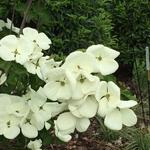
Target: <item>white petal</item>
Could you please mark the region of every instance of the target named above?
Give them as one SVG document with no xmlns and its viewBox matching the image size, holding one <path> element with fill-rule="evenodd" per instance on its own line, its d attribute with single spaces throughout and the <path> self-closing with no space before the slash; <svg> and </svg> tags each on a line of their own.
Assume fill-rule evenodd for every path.
<svg viewBox="0 0 150 150">
<path fill-rule="evenodd" d="M 120 103 L 118 105 L 119 108 L 130 108 L 138 104 L 137 103 L 137 102 L 133 100 L 130 100 L 126 101 L 120 101 Z"/>
<path fill-rule="evenodd" d="M 6 47 L 12 51 L 15 51 L 16 47 L 17 49 L 18 40 L 16 36 L 14 35 L 9 35 L 5 36 L 5 37 L 1 39 L 0 43 L 1 45 Z"/>
<path fill-rule="evenodd" d="M 85 132 L 89 126 L 90 124 L 90 120 L 87 118 L 82 118 L 77 120 L 76 129 L 80 132 Z"/>
<path fill-rule="evenodd" d="M 49 130 L 51 126 L 51 124 L 47 122 L 45 122 L 45 126 L 46 130 Z"/>
<path fill-rule="evenodd" d="M 5 130 L 4 135 L 7 139 L 12 139 L 16 138 L 19 134 L 20 132 L 20 128 L 18 126 L 15 126 L 11 127 L 6 129 L 8 130 Z"/>
<path fill-rule="evenodd" d="M 122 120 L 123 124 L 130 127 L 131 126 L 135 125 L 137 122 L 137 117 L 134 112 L 130 109 L 121 109 L 120 111 L 122 116 Z"/>
<path fill-rule="evenodd" d="M 103 117 L 108 113 L 111 111 L 112 111 L 113 108 L 111 107 L 109 107 L 108 103 L 109 103 L 107 99 L 105 97 L 103 98 L 102 99 L 98 101 L 99 105 L 98 112 L 98 116 L 99 114 L 102 118 Z"/>
<path fill-rule="evenodd" d="M 69 112 L 65 112 L 65 113 L 59 115 L 56 122 L 58 129 L 64 131 L 62 130 L 66 130 L 75 129 L 76 124 L 76 120 L 74 116 L 70 113 Z"/>
<path fill-rule="evenodd" d="M 7 77 L 5 73 L 1 75 L 0 80 L 0 86 L 2 84 L 6 81 Z"/>
<path fill-rule="evenodd" d="M 99 100 L 104 96 L 107 94 L 107 82 L 106 81 L 102 81 L 98 83 L 100 84 L 97 85 L 96 94 L 96 99 Z"/>
<path fill-rule="evenodd" d="M 98 56 L 109 58 L 115 59 L 115 58 L 119 56 L 120 53 L 119 52 L 112 49 L 103 45 L 99 44 L 95 45 L 93 45 L 89 47 L 88 48 L 86 51 L 87 53 L 91 53 L 93 55 L 97 57 Z"/>
<path fill-rule="evenodd" d="M 83 105 L 80 106 L 78 110 L 83 117 L 90 118 L 94 117 L 96 115 L 98 107 L 98 103 L 94 97 L 92 96 L 88 96 L 86 100 L 83 104 Z"/>
<path fill-rule="evenodd" d="M 58 134 L 56 136 L 61 140 L 65 142 L 66 142 L 70 141 L 72 137 L 70 136 L 72 135 L 66 134 L 61 134 L 61 132 L 58 132 Z"/>
<path fill-rule="evenodd" d="M 97 62 L 98 68 L 99 70 L 102 75 L 108 75 L 113 73 L 117 70 L 119 66 L 117 62 L 115 60 L 111 59 L 103 58 L 98 64 Z"/>
<path fill-rule="evenodd" d="M 27 27 L 23 29 L 23 33 L 26 38 L 32 40 L 32 41 L 36 40 L 36 39 L 38 35 L 38 31 L 35 29 L 28 27 Z"/>
<path fill-rule="evenodd" d="M 108 83 L 108 87 L 109 101 L 109 105 L 110 107 L 114 107 L 115 108 L 118 104 L 120 101 L 120 89 L 114 82 L 110 81 Z"/>
<path fill-rule="evenodd" d="M 52 117 L 53 117 L 59 114 L 65 110 L 67 110 L 67 108 L 68 108 L 66 103 L 62 103 L 60 104 L 56 102 L 47 102 L 43 107 L 44 110 L 51 113 Z"/>
<path fill-rule="evenodd" d="M 113 111 L 107 114 L 105 118 L 104 123 L 107 127 L 113 130 L 121 130 L 122 128 L 122 117 L 120 111 L 118 109 L 114 109 Z"/>
<path fill-rule="evenodd" d="M 95 70 L 95 60 L 96 62 L 95 58 L 90 55 L 86 53 L 84 53 L 80 51 L 77 51 L 70 53 L 67 57 L 64 64 L 63 63 L 63 68 L 65 68 L 72 72 L 79 73 L 82 71 L 89 73 L 94 72 Z"/>
<path fill-rule="evenodd" d="M 0 58 L 1 58 L 6 61 L 10 61 L 15 60 L 14 53 L 12 53 L 12 51 L 8 48 L 5 46 L 0 46 Z"/>
<path fill-rule="evenodd" d="M 57 93 L 60 87 L 59 83 L 60 84 L 61 83 L 55 82 L 51 81 L 53 82 L 48 82 L 44 87 L 44 92 L 47 97 L 52 100 L 55 101 L 57 100 Z"/>
<path fill-rule="evenodd" d="M 21 128 L 22 134 L 26 137 L 30 138 L 34 138 L 38 136 L 38 132 L 36 128 L 32 125 L 28 123 L 21 126 Z"/>
<path fill-rule="evenodd" d="M 43 33 L 39 33 L 37 38 L 36 41 L 40 48 L 43 48 L 41 49 L 46 50 L 50 48 L 51 40 Z"/>
</svg>

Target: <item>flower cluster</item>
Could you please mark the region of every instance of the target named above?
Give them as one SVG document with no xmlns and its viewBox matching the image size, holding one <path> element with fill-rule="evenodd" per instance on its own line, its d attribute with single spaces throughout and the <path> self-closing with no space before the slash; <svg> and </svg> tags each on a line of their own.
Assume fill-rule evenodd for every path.
<svg viewBox="0 0 150 150">
<path fill-rule="evenodd" d="M 56 62 L 48 56 L 43 56 L 43 50 L 48 50 L 50 47 L 51 41 L 44 33 L 40 33 L 36 30 L 28 27 L 23 29 L 23 33 L 18 38 L 14 35 L 8 35 L 0 40 L 0 57 L 6 61 L 15 61 L 25 67 L 27 71 L 33 74 L 37 74 L 45 83 L 44 87 L 40 87 L 38 91 L 34 91 L 31 87 L 27 94 L 21 97 L 4 94 L 0 94 L 0 134 L 5 136 L 6 138 L 11 139 L 15 138 L 21 131 L 24 136 L 30 138 L 35 138 L 38 136 L 38 132 L 44 128 L 48 130 L 51 126 L 49 122 L 50 119 L 55 117 L 54 123 L 55 133 L 56 136 L 63 141 L 68 142 L 71 138 L 71 134 L 76 130 L 82 132 L 86 131 L 90 124 L 90 119 L 97 115 L 104 118 L 104 124 L 109 128 L 113 130 L 121 130 L 123 125 L 132 126 L 137 123 L 137 118 L 134 112 L 130 108 L 136 105 L 138 103 L 133 100 L 121 100 L 120 93 L 120 89 L 114 82 L 110 81 L 108 82 L 104 81 L 102 77 L 114 73 L 118 68 L 118 64 L 115 59 L 119 56 L 119 52 L 100 44 L 89 46 L 85 52 L 77 51 L 70 53 L 66 58 L 64 62 Z M 34 147 L 33 142 L 30 142 L 29 147 Z"/>
</svg>

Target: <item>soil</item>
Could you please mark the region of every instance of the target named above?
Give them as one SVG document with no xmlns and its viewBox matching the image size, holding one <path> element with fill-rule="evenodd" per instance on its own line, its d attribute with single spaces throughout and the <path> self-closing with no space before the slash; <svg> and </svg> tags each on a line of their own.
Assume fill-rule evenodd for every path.
<svg viewBox="0 0 150 150">
<path fill-rule="evenodd" d="M 105 141 L 102 139 L 100 139 L 99 132 L 100 125 L 96 119 L 92 119 L 91 124 L 87 131 L 83 133 L 75 134 L 70 142 L 62 144 L 52 144 L 45 150 L 121 150 L 122 144 L 121 144 L 118 142 L 114 142 L 110 143 Z"/>
</svg>

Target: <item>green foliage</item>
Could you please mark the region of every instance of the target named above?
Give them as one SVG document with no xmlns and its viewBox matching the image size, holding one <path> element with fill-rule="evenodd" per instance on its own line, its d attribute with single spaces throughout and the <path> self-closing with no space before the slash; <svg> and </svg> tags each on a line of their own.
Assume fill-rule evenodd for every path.
<svg viewBox="0 0 150 150">
<path fill-rule="evenodd" d="M 122 134 L 123 138 L 127 140 L 128 141 L 126 145 L 128 145 L 125 148 L 125 150 L 149 150 L 150 146 L 150 134 L 142 130 L 134 128 L 129 128 L 127 129 L 123 131 L 122 130 Z"/>
<path fill-rule="evenodd" d="M 133 63 L 133 48 L 135 48 L 135 54 L 137 58 L 142 58 L 142 54 L 144 58 L 144 51 L 146 46 L 150 44 L 150 18 L 149 20 L 150 12 L 150 1 L 148 0 L 134 0 L 130 1 L 122 0 L 114 0 L 112 1 L 111 2 L 110 9 L 109 9 L 111 13 L 113 18 L 112 19 L 114 26 L 113 35 L 115 35 L 118 40 L 117 44 L 118 48 L 121 52 L 120 60 L 124 63 L 129 64 L 129 63 Z"/>
</svg>

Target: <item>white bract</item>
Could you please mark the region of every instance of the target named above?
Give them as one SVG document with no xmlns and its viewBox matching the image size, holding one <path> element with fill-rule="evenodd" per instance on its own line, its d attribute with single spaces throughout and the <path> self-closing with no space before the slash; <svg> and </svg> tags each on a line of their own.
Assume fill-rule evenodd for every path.
<svg viewBox="0 0 150 150">
<path fill-rule="evenodd" d="M 65 112 L 65 113 L 59 115 L 57 119 L 57 120 L 54 121 L 55 125 L 55 132 L 56 136 L 62 140 L 62 141 L 67 142 L 72 138 L 70 134 L 74 132 L 76 128 L 79 132 L 83 132 L 86 131 L 90 124 L 90 122 L 88 118 L 78 118 L 74 116 L 69 112 Z"/>
<path fill-rule="evenodd" d="M 9 29 L 18 34 L 20 30 L 20 28 L 15 27 L 11 20 L 8 18 L 7 19 L 7 23 L 6 21 L 5 26 L 8 30 Z"/>
<path fill-rule="evenodd" d="M 30 141 L 27 146 L 27 148 L 31 149 L 32 150 L 43 150 L 41 148 L 42 144 L 42 140 L 40 139 L 37 140 L 37 139 L 33 141 Z"/>
<path fill-rule="evenodd" d="M 77 101 L 78 100 L 73 100 L 69 103 L 68 107 L 72 114 L 77 117 L 80 118 L 86 117 L 87 118 L 91 118 L 95 116 L 97 112 L 98 108 L 98 103 L 94 96 L 92 95 L 88 95 L 86 96 L 82 99 Z"/>
<path fill-rule="evenodd" d="M 7 76 L 5 72 L 4 74 L 1 70 L 0 72 L 0 85 L 1 85 L 7 80 Z"/>
</svg>

